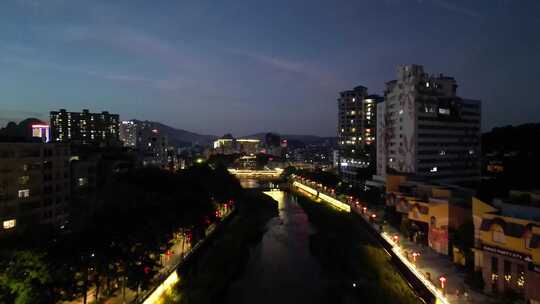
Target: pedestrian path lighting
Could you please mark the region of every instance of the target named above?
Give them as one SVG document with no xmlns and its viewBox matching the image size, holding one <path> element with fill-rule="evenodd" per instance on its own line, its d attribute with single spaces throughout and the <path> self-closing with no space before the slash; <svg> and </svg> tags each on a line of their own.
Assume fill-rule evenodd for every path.
<svg viewBox="0 0 540 304">
<path fill-rule="evenodd" d="M 363 209 L 363 213 L 366 213 L 367 211 L 367 207 L 363 207 L 362 211 Z"/>
<path fill-rule="evenodd" d="M 394 241 L 396 245 L 399 245 L 399 236 L 398 235 L 394 235 L 393 238 Z"/>
<path fill-rule="evenodd" d="M 441 288 L 444 292 L 445 288 L 445 287 L 447 279 L 443 276 L 442 275 L 439 279 L 441 286 Z"/>
<path fill-rule="evenodd" d="M 413 252 L 412 254 L 414 263 L 416 264 L 417 260 L 417 258 L 420 254 L 417 252 Z"/>
</svg>

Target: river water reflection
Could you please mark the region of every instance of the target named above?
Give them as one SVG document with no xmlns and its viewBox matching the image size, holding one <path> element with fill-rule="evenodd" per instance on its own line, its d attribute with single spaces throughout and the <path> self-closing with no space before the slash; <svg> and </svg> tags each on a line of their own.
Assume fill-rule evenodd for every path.
<svg viewBox="0 0 540 304">
<path fill-rule="evenodd" d="M 270 303 L 274 304 L 293 303 L 327 303 L 326 295 L 327 283 L 321 275 L 321 268 L 309 251 L 309 235 L 314 233 L 314 229 L 309 222 L 308 217 L 297 203 L 295 195 L 280 191 L 265 192 L 279 203 L 279 216 L 272 219 L 267 223 L 267 231 L 264 235 L 261 242 L 253 249 L 243 277 L 231 285 L 228 295 L 227 303 Z"/>
</svg>

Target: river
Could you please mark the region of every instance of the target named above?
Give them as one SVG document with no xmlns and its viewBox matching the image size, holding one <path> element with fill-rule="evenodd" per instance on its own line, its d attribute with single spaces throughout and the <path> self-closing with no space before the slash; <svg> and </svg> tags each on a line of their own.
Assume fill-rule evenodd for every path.
<svg viewBox="0 0 540 304">
<path fill-rule="evenodd" d="M 267 223 L 267 230 L 259 244 L 253 248 L 243 277 L 233 283 L 229 289 L 227 303 L 233 304 L 244 303 L 270 303 L 274 304 L 299 303 L 328 303 L 326 296 L 328 283 L 321 274 L 321 269 L 318 263 L 311 254 L 309 248 L 309 236 L 315 232 L 302 208 L 297 204 L 295 195 L 280 191 L 265 192 L 278 202 L 279 210 L 279 216 L 272 219 Z"/>
</svg>

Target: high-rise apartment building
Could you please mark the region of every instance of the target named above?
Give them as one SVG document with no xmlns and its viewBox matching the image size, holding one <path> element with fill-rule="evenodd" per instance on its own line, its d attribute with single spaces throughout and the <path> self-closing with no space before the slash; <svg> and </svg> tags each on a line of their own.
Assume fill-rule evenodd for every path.
<svg viewBox="0 0 540 304">
<path fill-rule="evenodd" d="M 122 121 L 119 126 L 119 137 L 121 141 L 125 147 L 130 147 L 135 148 L 137 143 L 137 129 L 138 125 L 135 121 L 131 120 L 127 121 Z"/>
<path fill-rule="evenodd" d="M 137 122 L 137 140 L 136 147 L 139 153 L 140 160 L 144 166 L 149 165 L 162 167 L 167 165 L 169 147 L 168 144 L 168 137 L 160 132 L 160 130 L 150 122 L 144 121 L 146 122 Z"/>
<path fill-rule="evenodd" d="M 377 175 L 385 177 L 387 173 L 398 173 L 411 175 L 420 178 L 449 183 L 472 181 L 479 179 L 480 175 L 481 101 L 463 99 L 457 96 L 457 84 L 454 78 L 442 75 L 428 75 L 420 65 L 403 65 L 398 68 L 398 79 L 387 82 L 385 92 L 385 102 L 378 105 L 377 144 Z"/>
<path fill-rule="evenodd" d="M 107 146 L 119 144 L 119 115 L 115 114 L 111 114 L 105 111 L 100 113 L 92 113 L 87 110 L 80 112 L 67 112 L 64 108 L 59 111 L 53 111 L 50 113 L 51 141 L 56 142 L 71 142 L 77 144 Z"/>
<path fill-rule="evenodd" d="M 0 143 L 0 235 L 22 230 L 40 224 L 49 224 L 58 227 L 66 223 L 69 214 L 70 190 L 70 149 L 68 145 L 51 143 L 13 142 Z"/>
<path fill-rule="evenodd" d="M 376 114 L 377 104 L 383 101 L 381 97 L 374 95 L 368 95 L 368 91 L 366 87 L 358 86 L 351 90 L 341 92 L 338 101 L 338 131 L 339 171 L 342 178 L 347 182 L 355 184 L 361 181 L 358 178 L 358 170 L 368 168 L 374 165 L 375 159 L 376 123 Z"/>
<path fill-rule="evenodd" d="M 162 167 L 166 166 L 169 162 L 168 159 L 174 158 L 175 150 L 168 145 L 168 137 L 160 131 L 158 126 L 152 122 L 146 121 L 131 120 L 129 121 L 122 121 L 119 126 L 120 130 L 120 139 L 124 146 L 136 149 L 139 161 L 143 166 L 150 165 Z"/>
</svg>

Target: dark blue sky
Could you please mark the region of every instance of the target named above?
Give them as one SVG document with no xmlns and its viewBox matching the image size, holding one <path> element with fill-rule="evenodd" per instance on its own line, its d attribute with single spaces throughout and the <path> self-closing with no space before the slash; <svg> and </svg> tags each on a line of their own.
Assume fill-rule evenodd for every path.
<svg viewBox="0 0 540 304">
<path fill-rule="evenodd" d="M 127 0 L 123 1 L 39 0 L 2 1 L 0 12 L 0 122 L 34 116 L 45 118 L 50 110 L 62 108 L 75 111 L 85 108 L 95 111 L 107 110 L 120 114 L 122 119 L 138 118 L 160 121 L 180 128 L 219 135 L 229 132 L 239 135 L 261 131 L 329 135 L 335 135 L 337 115 L 336 97 L 339 91 L 358 85 L 367 86 L 371 93 L 382 93 L 385 81 L 394 79 L 396 66 L 405 63 L 423 64 L 429 73 L 442 73 L 456 77 L 461 97 L 483 100 L 484 130 L 498 125 L 540 121 L 540 9 L 540 1 L 510 0 L 463 1 L 447 0 L 404 0 L 342 1 L 338 0 L 196 1 Z"/>
</svg>

